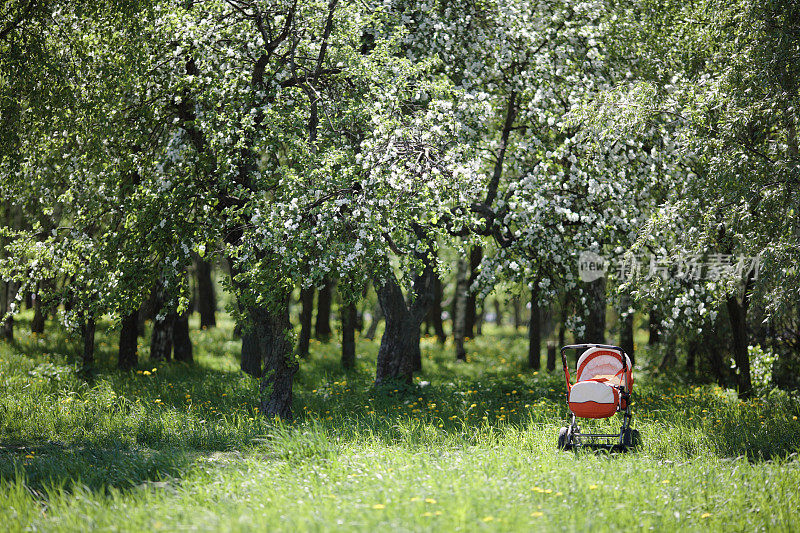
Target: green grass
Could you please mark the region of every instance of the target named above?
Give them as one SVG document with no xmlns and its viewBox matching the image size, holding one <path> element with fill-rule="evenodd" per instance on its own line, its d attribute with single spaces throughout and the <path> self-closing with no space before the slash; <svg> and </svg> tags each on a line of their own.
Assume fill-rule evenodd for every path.
<svg viewBox="0 0 800 533">
<path fill-rule="evenodd" d="M 232 325 L 224 320 L 218 329 L 192 332 L 198 362 L 193 366 L 147 362 L 145 346 L 140 369 L 123 374 L 113 370 L 116 333 L 101 330 L 98 337 L 98 373 L 88 385 L 75 371 L 76 344 L 51 326 L 47 337 L 28 336 L 22 323 L 15 345 L 0 344 L 0 522 L 10 531 L 143 530 L 484 530 L 667 530 L 796 531 L 800 525 L 800 421 L 800 403 L 786 393 L 774 392 L 769 398 L 741 402 L 729 391 L 637 374 L 634 427 L 640 428 L 644 443 L 640 452 L 625 454 L 556 452 L 556 432 L 566 419 L 563 374 L 531 373 L 524 368 L 526 349 L 524 334 L 496 330 L 469 343 L 470 362 L 455 363 L 451 346 L 440 348 L 433 339 L 423 339 L 424 370 L 408 390 L 375 391 L 371 385 L 378 342 L 358 341 L 358 369 L 344 374 L 338 363 L 338 345 L 313 343 L 311 359 L 302 361 L 295 388 L 296 421 L 285 424 L 257 416 L 257 383 L 238 372 L 237 342 L 230 340 Z"/>
</svg>

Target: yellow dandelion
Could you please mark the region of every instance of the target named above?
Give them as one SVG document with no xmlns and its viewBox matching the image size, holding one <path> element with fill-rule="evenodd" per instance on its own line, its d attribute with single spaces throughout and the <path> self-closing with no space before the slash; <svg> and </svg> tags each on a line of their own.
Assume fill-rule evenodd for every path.
<svg viewBox="0 0 800 533">
<path fill-rule="evenodd" d="M 24 457 L 27 459 L 33 459 L 34 457 L 35 456 L 29 453 Z"/>
<path fill-rule="evenodd" d="M 433 514 L 432 512 L 426 512 L 421 515 L 425 517 L 429 517 L 433 516 Z"/>
<path fill-rule="evenodd" d="M 542 512 L 537 511 L 530 514 L 531 517 L 539 517 L 543 516 L 544 513 Z"/>
<path fill-rule="evenodd" d="M 597 485 L 590 485 L 589 488 L 590 490 L 594 490 L 597 489 Z"/>
<path fill-rule="evenodd" d="M 709 513 L 703 513 L 700 517 L 704 519 L 709 517 L 712 515 Z"/>
<path fill-rule="evenodd" d="M 664 480 L 660 483 L 664 484 L 668 484 L 669 482 L 669 480 Z"/>
<path fill-rule="evenodd" d="M 431 498 L 426 498 L 425 501 L 426 503 L 433 504 L 437 503 L 437 501 L 435 499 Z"/>
<path fill-rule="evenodd" d="M 492 516 L 487 516 L 482 519 L 483 522 L 490 522 L 494 520 L 494 517 Z"/>
<path fill-rule="evenodd" d="M 374 504 L 371 509 L 380 510 L 385 508 L 385 505 L 383 504 Z"/>
<path fill-rule="evenodd" d="M 146 376 L 152 375 L 151 374 L 151 372 L 149 371 L 143 371 L 142 374 Z"/>
</svg>

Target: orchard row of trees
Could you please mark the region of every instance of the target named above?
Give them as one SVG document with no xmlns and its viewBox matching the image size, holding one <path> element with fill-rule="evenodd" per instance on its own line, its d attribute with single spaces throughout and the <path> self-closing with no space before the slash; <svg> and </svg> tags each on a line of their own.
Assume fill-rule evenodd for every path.
<svg viewBox="0 0 800 533">
<path fill-rule="evenodd" d="M 592 342 L 605 340 L 607 308 L 617 310 L 621 345 L 633 349 L 633 314 L 647 314 L 654 334 L 663 336 L 665 366 L 684 348 L 689 367 L 704 362 L 716 378 L 751 394 L 751 344 L 776 354 L 783 377 L 798 364 L 800 227 L 797 122 L 800 7 L 786 0 L 728 2 L 463 0 L 340 2 L 336 0 L 145 0 L 105 1 L 13 0 L 0 9 L 0 181 L 4 222 L 0 236 L 1 310 L 8 330 L 24 294 L 36 294 L 34 305 L 58 306 L 61 322 L 82 334 L 90 361 L 96 319 L 109 314 L 122 328 L 120 365 L 132 365 L 141 307 L 153 308 L 152 356 L 187 356 L 190 268 L 208 291 L 208 261 L 225 263 L 232 311 L 242 331 L 242 368 L 261 377 L 263 413 L 289 417 L 297 353 L 307 351 L 315 287 L 324 300 L 334 279 L 343 302 L 340 311 L 344 331 L 353 331 L 357 303 L 372 285 L 385 325 L 378 355 L 376 384 L 408 380 L 419 367 L 420 326 L 428 316 L 440 328 L 443 286 L 451 295 L 456 357 L 465 358 L 463 342 L 477 305 L 493 292 L 521 294 L 530 302 L 531 365 L 539 365 L 542 312 L 557 313 L 561 331 Z M 592 252 L 624 266 L 588 283 L 578 276 L 579 253 Z M 712 258 L 759 258 L 759 268 L 713 268 Z M 299 346 L 295 346 L 289 309 L 294 293 L 301 303 Z M 342 344 L 352 354 L 351 335 Z"/>
</svg>

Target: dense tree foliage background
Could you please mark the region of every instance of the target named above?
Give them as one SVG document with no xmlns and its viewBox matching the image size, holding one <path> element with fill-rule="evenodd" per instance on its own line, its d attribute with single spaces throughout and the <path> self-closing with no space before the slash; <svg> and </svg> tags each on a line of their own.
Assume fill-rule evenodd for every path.
<svg viewBox="0 0 800 533">
<path fill-rule="evenodd" d="M 673 373 L 682 365 L 694 379 L 718 381 L 746 396 L 772 386 L 796 387 L 800 360 L 800 247 L 797 67 L 800 63 L 800 9 L 796 2 L 549 1 L 429 1 L 206 0 L 98 2 L 12 0 L 0 8 L 0 305 L 4 338 L 13 339 L 13 317 L 29 299 L 39 331 L 50 315 L 84 338 L 83 368 L 91 376 L 95 320 L 108 314 L 120 328 L 120 369 L 137 366 L 137 337 L 152 320 L 150 357 L 191 361 L 187 315 L 199 308 L 213 328 L 215 278 L 242 337 L 242 370 L 261 379 L 261 411 L 291 418 L 292 379 L 307 350 L 317 294 L 317 333 L 324 341 L 330 335 L 331 307 L 341 323 L 343 364 L 352 367 L 356 329 L 374 336 L 379 319 L 384 322 L 375 383 L 401 384 L 421 369 L 420 328 L 454 336 L 455 357 L 466 358 L 464 338 L 476 335 L 489 317 L 499 324 L 506 313 L 529 328 L 529 366 L 539 369 L 546 340 L 619 343 L 634 356 L 634 329 L 649 328 L 651 341 L 641 364 Z M 578 258 L 585 251 L 607 258 L 607 276 L 588 282 L 579 277 Z"/>
</svg>

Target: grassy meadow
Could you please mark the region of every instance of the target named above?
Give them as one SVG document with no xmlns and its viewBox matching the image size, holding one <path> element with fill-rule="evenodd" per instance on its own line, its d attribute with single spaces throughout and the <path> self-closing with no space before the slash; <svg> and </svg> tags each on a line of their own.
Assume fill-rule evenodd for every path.
<svg viewBox="0 0 800 533">
<path fill-rule="evenodd" d="M 0 524 L 8 531 L 140 531 L 144 530 L 283 531 L 523 531 L 654 530 L 797 531 L 800 527 L 800 401 L 781 391 L 742 403 L 732 391 L 638 371 L 633 426 L 640 429 L 644 445 L 636 453 L 561 452 L 556 449 L 557 430 L 566 420 L 563 374 L 525 370 L 526 333 L 494 329 L 468 344 L 469 363 L 455 363 L 452 348 L 423 338 L 423 371 L 407 389 L 374 390 L 372 383 L 378 341 L 358 340 L 358 369 L 347 374 L 340 369 L 338 344 L 312 342 L 311 358 L 302 361 L 295 384 L 295 421 L 286 424 L 257 415 L 258 383 L 238 371 L 238 342 L 232 339 L 232 324 L 223 320 L 220 328 L 192 331 L 196 364 L 148 363 L 146 342 L 141 344 L 139 369 L 124 373 L 114 370 L 117 333 L 100 328 L 97 345 L 98 371 L 89 384 L 76 373 L 77 344 L 49 323 L 46 336 L 30 335 L 23 315 L 14 344 L 0 343 Z M 618 420 L 594 424 L 617 428 Z"/>
</svg>

